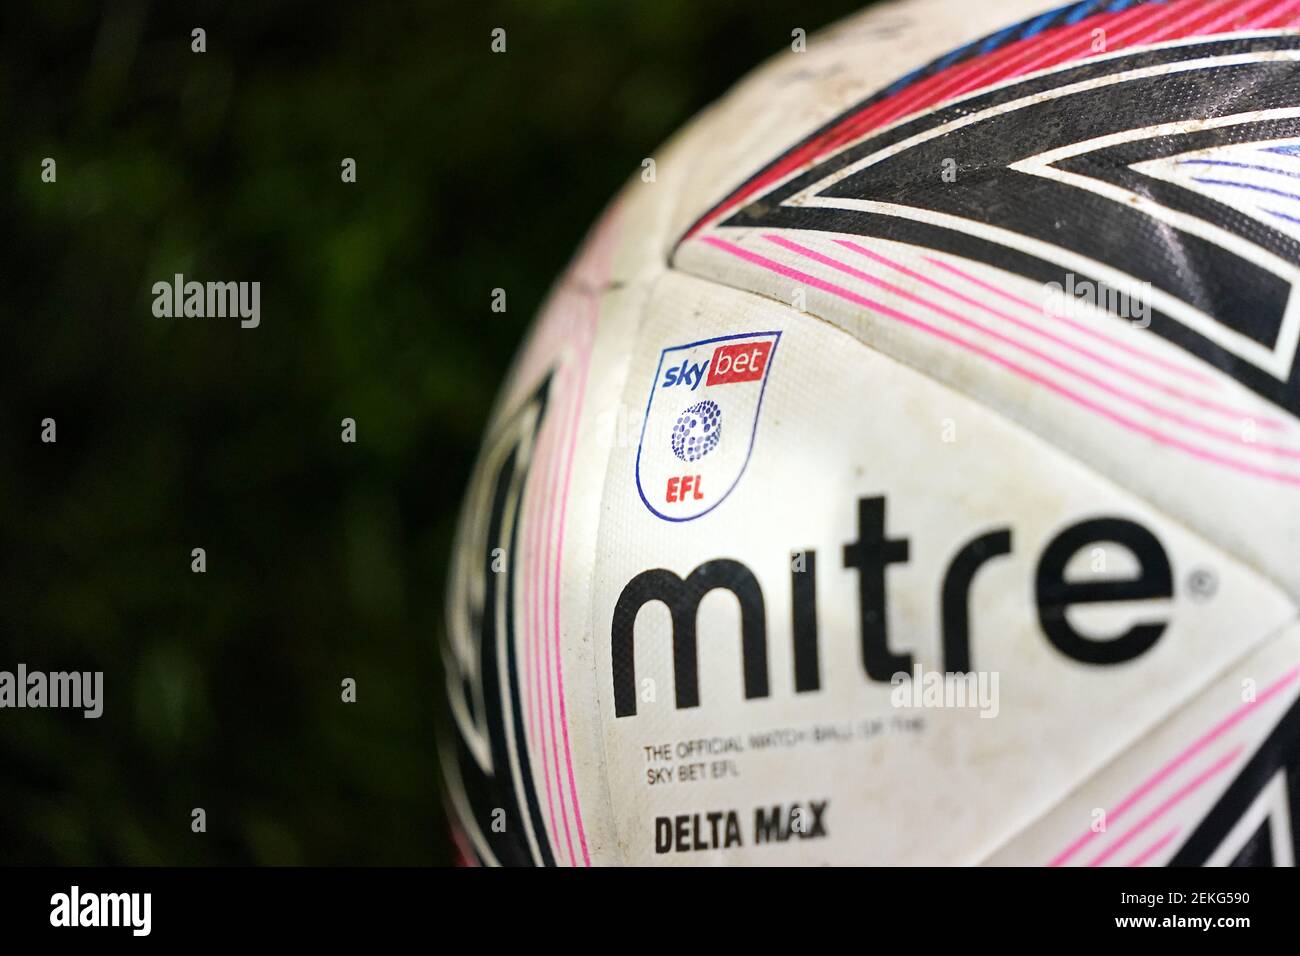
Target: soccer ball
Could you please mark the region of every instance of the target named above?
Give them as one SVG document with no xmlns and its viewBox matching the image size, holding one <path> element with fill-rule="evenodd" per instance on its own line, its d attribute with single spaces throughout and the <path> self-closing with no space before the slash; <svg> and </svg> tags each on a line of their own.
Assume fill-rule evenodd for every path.
<svg viewBox="0 0 1300 956">
<path fill-rule="evenodd" d="M 441 761 L 457 840 L 466 859 L 489 864 L 1292 864 L 1300 798 L 1300 377 L 1295 346 L 1300 335 L 1300 10 L 1293 4 L 1200 0 L 1086 2 L 1044 12 L 1040 0 L 908 0 L 875 8 L 776 57 L 688 127 L 617 197 L 553 292 L 505 384 L 466 500 L 450 584 L 445 652 L 450 718 Z"/>
</svg>

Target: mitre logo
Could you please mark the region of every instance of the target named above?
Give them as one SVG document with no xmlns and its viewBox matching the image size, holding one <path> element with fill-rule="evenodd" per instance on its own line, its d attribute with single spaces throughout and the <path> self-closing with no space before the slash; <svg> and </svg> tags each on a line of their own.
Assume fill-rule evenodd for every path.
<svg viewBox="0 0 1300 956">
<path fill-rule="evenodd" d="M 639 494 L 649 511 L 660 519 L 677 522 L 693 520 L 713 510 L 731 493 L 744 473 L 754 445 L 765 387 L 781 332 L 765 331 L 703 340 L 663 349 L 651 385 L 637 454 L 636 477 Z"/>
<path fill-rule="evenodd" d="M 1156 535 L 1140 523 L 1120 516 L 1097 516 L 1067 524 L 1042 546 L 1031 583 L 1042 637 L 1065 658 L 1087 665 L 1120 665 L 1146 654 L 1162 636 L 1170 620 L 1169 611 L 1146 612 L 1146 605 L 1175 596 L 1170 558 Z M 684 575 L 662 566 L 637 573 L 619 593 L 610 621 L 610 669 L 615 717 L 637 716 L 636 636 L 639 613 L 649 603 L 667 608 L 670 624 L 667 636 L 678 710 L 701 706 L 699 641 L 723 641 L 738 651 L 745 699 L 770 698 L 767 602 L 763 594 L 774 582 L 762 582 L 750 566 L 735 558 L 719 557 L 699 564 Z M 856 539 L 843 543 L 838 567 L 810 547 L 791 568 L 790 658 L 793 662 L 793 687 L 778 692 L 808 694 L 822 691 L 821 639 L 817 612 L 817 581 L 820 574 L 857 574 L 861 670 L 866 680 L 884 684 L 913 671 L 916 658 L 893 647 L 888 630 L 888 567 L 910 562 L 911 540 L 888 532 L 884 496 L 859 498 Z M 1010 526 L 979 532 L 962 546 L 943 570 L 937 590 L 942 611 L 941 642 L 943 673 L 964 676 L 976 670 L 971 639 L 969 591 L 976 573 L 985 564 L 1013 552 L 1013 531 Z M 1136 575 L 1085 581 L 1070 580 L 1066 571 L 1076 555 L 1105 541 L 1119 545 L 1136 559 Z M 1137 617 L 1128 627 L 1084 630 L 1066 614 L 1073 605 L 1139 601 Z M 697 630 L 700 605 L 716 589 L 732 593 L 739 608 L 739 636 Z M 663 631 L 642 630 L 642 639 L 663 640 Z M 665 649 L 661 646 L 653 659 L 662 662 Z"/>
</svg>

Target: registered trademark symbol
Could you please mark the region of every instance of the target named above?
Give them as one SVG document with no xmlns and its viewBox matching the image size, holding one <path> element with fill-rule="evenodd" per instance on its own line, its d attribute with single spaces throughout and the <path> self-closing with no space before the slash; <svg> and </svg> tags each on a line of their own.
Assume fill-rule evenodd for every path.
<svg viewBox="0 0 1300 956">
<path fill-rule="evenodd" d="M 1194 599 L 1202 601 L 1211 599 L 1217 591 L 1218 583 L 1216 575 L 1208 569 L 1199 568 L 1192 571 L 1187 580 L 1187 585 L 1189 592 Z"/>
</svg>

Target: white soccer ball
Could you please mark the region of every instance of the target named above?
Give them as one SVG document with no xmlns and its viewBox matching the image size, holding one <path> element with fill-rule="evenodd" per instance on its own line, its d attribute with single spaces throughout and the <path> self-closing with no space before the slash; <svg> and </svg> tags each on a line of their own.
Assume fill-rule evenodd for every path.
<svg viewBox="0 0 1300 956">
<path fill-rule="evenodd" d="M 655 177 L 633 177 L 557 285 L 504 386 L 466 503 L 451 579 L 445 651 L 452 733 L 442 752 L 446 789 L 463 855 L 486 864 L 1038 864 L 1293 863 L 1300 803 L 1300 383 L 1295 352 L 1300 330 L 1300 36 L 1296 4 L 1198 0 L 1089 2 L 1045 12 L 1043 0 L 907 0 L 875 8 L 773 59 L 654 155 Z"/>
</svg>

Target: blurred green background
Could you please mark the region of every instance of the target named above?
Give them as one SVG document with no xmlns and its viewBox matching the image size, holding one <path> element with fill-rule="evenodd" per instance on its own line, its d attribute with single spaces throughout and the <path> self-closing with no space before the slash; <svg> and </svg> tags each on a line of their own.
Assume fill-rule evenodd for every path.
<svg viewBox="0 0 1300 956">
<path fill-rule="evenodd" d="M 451 858 L 437 792 L 434 728 L 442 590 L 455 514 L 490 403 L 529 319 L 596 213 L 662 140 L 803 27 L 810 32 L 862 6 L 862 0 L 688 0 L 429 3 L 35 1 L 4 4 L 0 13 L 4 293 L 0 303 L 0 669 L 104 670 L 105 716 L 93 721 L 69 711 L 0 710 L 0 862 L 103 864 L 427 864 Z M 261 327 L 244 330 L 235 319 L 154 319 L 151 285 L 178 272 L 199 280 L 261 281 Z M 489 311 L 492 288 L 508 290 L 509 313 Z M 492 55 L 489 34 L 505 27 L 509 52 Z M 340 182 L 342 158 L 357 159 L 357 184 Z M 40 421 L 57 420 L 57 444 L 40 443 Z M 339 441 L 343 417 L 357 420 L 357 444 Z M 358 703 L 340 702 L 343 678 L 357 679 Z M 207 549 L 207 573 L 190 572 L 193 547 Z M 207 53 L 190 52 L 192 28 L 207 30 Z M 207 810 L 208 832 L 190 832 L 193 807 Z M 57 183 L 40 182 L 43 158 L 57 160 Z"/>
</svg>

